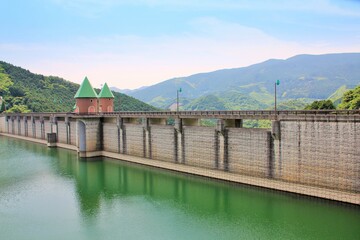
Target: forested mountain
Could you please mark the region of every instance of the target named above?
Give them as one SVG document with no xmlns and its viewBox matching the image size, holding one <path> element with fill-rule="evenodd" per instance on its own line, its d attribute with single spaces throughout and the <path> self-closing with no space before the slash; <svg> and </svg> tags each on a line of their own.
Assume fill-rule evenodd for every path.
<svg viewBox="0 0 360 240">
<path fill-rule="evenodd" d="M 58 77 L 38 75 L 19 67 L 14 66 L 5 62 L 0 61 L 0 96 L 4 97 L 7 109 L 15 111 L 51 112 L 71 112 L 75 103 L 74 96 L 80 84 L 76 84 Z M 157 109 L 134 98 L 121 93 L 113 92 L 114 96 L 115 110 L 130 111 L 148 111 L 155 110 Z M 99 94 L 99 89 L 96 90 Z"/>
<path fill-rule="evenodd" d="M 339 99 L 346 90 L 353 88 L 360 83 L 360 53 L 345 53 L 341 54 L 309 55 L 300 55 L 284 60 L 270 60 L 247 67 L 240 68 L 219 70 L 214 72 L 196 74 L 191 76 L 171 79 L 146 88 L 131 92 L 129 94 L 141 100 L 158 107 L 165 108 L 175 102 L 177 89 L 182 88 L 182 92 L 180 96 L 182 105 L 182 109 L 209 109 L 209 104 L 200 104 L 206 100 L 214 102 L 215 106 L 224 107 L 229 110 L 234 109 L 247 109 L 272 108 L 274 101 L 274 83 L 278 78 L 281 82 L 278 88 L 278 98 L 280 106 L 286 109 L 302 108 L 313 101 L 319 99 L 326 99 L 330 97 L 337 105 L 340 101 Z M 301 99 L 302 104 L 295 103 L 293 99 Z"/>
</svg>

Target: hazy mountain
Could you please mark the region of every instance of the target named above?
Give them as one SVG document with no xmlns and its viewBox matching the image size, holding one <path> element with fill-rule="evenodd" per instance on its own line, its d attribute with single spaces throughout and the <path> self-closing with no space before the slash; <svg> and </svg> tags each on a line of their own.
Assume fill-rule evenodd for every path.
<svg viewBox="0 0 360 240">
<path fill-rule="evenodd" d="M 165 107 L 170 105 L 175 102 L 176 94 L 176 90 L 181 87 L 183 91 L 180 95 L 181 99 L 186 99 L 190 102 L 184 106 L 184 109 L 200 108 L 194 106 L 205 106 L 199 103 L 206 101 L 217 102 L 216 106 L 232 109 L 236 106 L 242 109 L 270 107 L 274 101 L 274 83 L 278 78 L 281 82 L 278 88 L 278 100 L 287 102 L 295 99 L 302 98 L 304 103 L 314 99 L 326 99 L 341 87 L 348 89 L 360 84 L 360 53 L 343 53 L 341 54 L 309 55 L 298 55 L 285 60 L 277 60 L 273 59 L 257 64 L 246 67 L 230 69 L 225 69 L 207 73 L 202 73 L 180 78 L 173 78 L 149 87 L 131 92 L 130 95 L 158 107 Z M 238 95 L 242 97 L 234 107 L 233 97 Z M 243 100 L 254 103 L 243 106 Z M 205 96 L 213 96 L 209 98 Z"/>
<path fill-rule="evenodd" d="M 0 94 L 5 100 L 7 109 L 13 108 L 14 111 L 52 112 L 68 112 L 72 111 L 75 101 L 74 96 L 80 84 L 73 83 L 58 77 L 38 75 L 19 67 L 14 66 L 8 63 L 0 61 Z M 114 92 L 115 99 L 114 100 L 115 110 L 140 111 L 158 110 L 156 108 L 127 95 Z M 99 89 L 96 90 L 99 94 Z"/>
<path fill-rule="evenodd" d="M 115 87 L 110 87 L 111 90 L 117 92 L 121 93 L 128 94 L 141 90 L 148 88 L 146 87 L 148 86 L 144 86 L 136 89 L 122 89 Z"/>
</svg>

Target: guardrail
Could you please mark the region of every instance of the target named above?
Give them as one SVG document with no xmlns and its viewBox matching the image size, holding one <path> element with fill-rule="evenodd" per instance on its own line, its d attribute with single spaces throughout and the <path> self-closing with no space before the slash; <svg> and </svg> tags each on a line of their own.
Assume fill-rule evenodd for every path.
<svg viewBox="0 0 360 240">
<path fill-rule="evenodd" d="M 137 117 L 160 118 L 178 117 L 181 118 L 225 118 L 236 119 L 234 118 L 243 119 L 269 119 L 295 117 L 315 117 L 328 116 L 332 117 L 341 116 L 345 117 L 348 116 L 353 116 L 360 117 L 360 110 L 282 110 L 278 111 L 268 110 L 239 110 L 235 111 L 162 111 L 155 111 L 151 112 L 145 111 L 126 111 L 103 113 L 85 114 L 58 112 L 29 113 L 6 113 L 0 115 L 10 116 L 22 116 L 45 117 L 53 116 L 60 117 L 74 117 L 72 118 L 100 116 L 101 117 L 111 117 L 115 116 L 126 117 Z"/>
</svg>

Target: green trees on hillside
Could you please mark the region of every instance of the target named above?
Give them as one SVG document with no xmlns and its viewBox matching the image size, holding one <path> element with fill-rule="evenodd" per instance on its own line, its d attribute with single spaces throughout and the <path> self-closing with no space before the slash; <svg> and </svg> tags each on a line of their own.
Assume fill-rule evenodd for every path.
<svg viewBox="0 0 360 240">
<path fill-rule="evenodd" d="M 27 107 L 26 105 L 14 105 L 14 106 L 7 110 L 6 112 L 13 113 L 26 113 L 31 112 Z"/>
<path fill-rule="evenodd" d="M 2 96 L 6 102 L 7 112 L 71 112 L 75 102 L 74 96 L 79 86 L 79 85 L 65 80 L 61 78 L 52 76 L 45 76 L 31 73 L 30 71 L 0 61 L 0 96 Z M 115 99 L 115 110 L 130 111 L 146 111 L 157 110 L 157 109 L 136 99 L 120 93 L 114 93 Z"/>
<path fill-rule="evenodd" d="M 338 105 L 338 109 L 343 110 L 351 110 L 360 109 L 360 85 L 355 88 L 347 91 L 343 94 L 343 95 L 341 103 Z M 305 107 L 305 110 L 320 109 L 337 109 L 334 105 L 331 100 L 322 100 L 318 101 L 315 101 Z"/>
<path fill-rule="evenodd" d="M 348 91 L 344 93 L 342 100 L 342 102 L 338 105 L 339 109 L 346 109 L 350 110 L 355 109 L 360 109 L 360 85 L 353 89 Z"/>
<path fill-rule="evenodd" d="M 319 101 L 314 101 L 314 102 L 310 104 L 305 107 L 305 110 L 322 110 L 335 109 L 335 107 L 332 101 L 330 100 L 321 100 Z"/>
</svg>

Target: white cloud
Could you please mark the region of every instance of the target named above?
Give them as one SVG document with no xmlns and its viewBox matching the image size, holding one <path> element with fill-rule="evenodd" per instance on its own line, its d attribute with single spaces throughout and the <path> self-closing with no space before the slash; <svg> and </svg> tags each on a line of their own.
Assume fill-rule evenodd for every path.
<svg viewBox="0 0 360 240">
<path fill-rule="evenodd" d="M 260 62 L 272 58 L 287 58 L 297 54 L 308 53 L 316 54 L 334 52 L 352 52 L 360 50 L 360 43 L 344 46 L 335 45 L 330 42 L 318 42 L 311 45 L 302 45 L 298 43 L 282 41 L 266 34 L 260 30 L 222 21 L 212 18 L 202 18 L 192 22 L 194 31 L 175 35 L 165 35 L 154 37 L 124 36 L 110 36 L 98 38 L 89 38 L 77 39 L 70 43 L 63 43 L 43 45 L 0 45 L 0 51 L 7 61 L 24 67 L 38 73 L 60 76 L 72 81 L 80 83 L 84 76 L 88 76 L 93 85 L 97 86 L 106 81 L 111 86 L 116 86 L 120 88 L 134 88 L 159 82 L 172 77 L 188 75 L 225 68 L 231 68 L 245 66 Z"/>
</svg>

